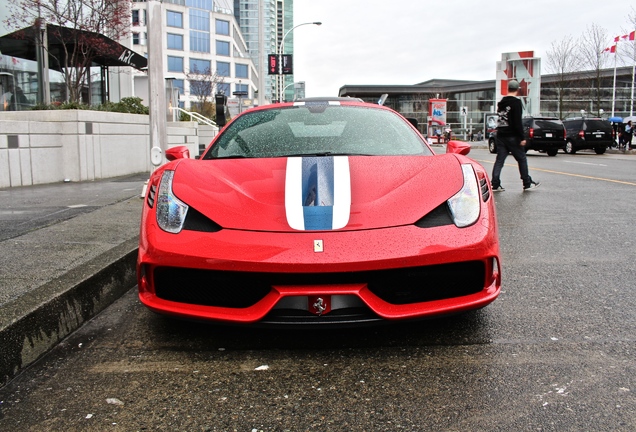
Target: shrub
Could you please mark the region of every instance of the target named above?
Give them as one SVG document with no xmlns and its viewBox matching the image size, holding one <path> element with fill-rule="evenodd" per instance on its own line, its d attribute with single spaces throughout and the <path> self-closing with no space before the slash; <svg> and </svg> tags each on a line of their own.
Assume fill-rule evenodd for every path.
<svg viewBox="0 0 636 432">
<path fill-rule="evenodd" d="M 31 109 L 36 110 L 90 110 L 127 113 L 140 114 L 149 114 L 149 109 L 141 103 L 143 99 L 136 97 L 127 97 L 118 102 L 111 102 L 109 101 L 103 104 L 95 105 L 89 105 L 76 102 L 53 103 L 49 105 L 41 104 L 36 105 Z"/>
</svg>

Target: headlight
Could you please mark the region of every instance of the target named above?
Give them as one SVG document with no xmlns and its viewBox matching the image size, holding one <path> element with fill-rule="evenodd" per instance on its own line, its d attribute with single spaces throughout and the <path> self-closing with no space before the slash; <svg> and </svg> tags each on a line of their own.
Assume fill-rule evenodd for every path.
<svg viewBox="0 0 636 432">
<path fill-rule="evenodd" d="M 480 212 L 480 192 L 473 167 L 469 164 L 462 164 L 462 169 L 464 180 L 463 188 L 455 195 L 448 200 L 448 205 L 454 222 L 457 227 L 465 227 L 474 224 L 478 219 Z"/>
<path fill-rule="evenodd" d="M 165 171 L 162 176 L 157 195 L 156 217 L 159 227 L 164 230 L 171 233 L 179 233 L 183 226 L 188 209 L 187 205 L 174 196 L 172 189 L 172 184 L 174 171 Z"/>
</svg>

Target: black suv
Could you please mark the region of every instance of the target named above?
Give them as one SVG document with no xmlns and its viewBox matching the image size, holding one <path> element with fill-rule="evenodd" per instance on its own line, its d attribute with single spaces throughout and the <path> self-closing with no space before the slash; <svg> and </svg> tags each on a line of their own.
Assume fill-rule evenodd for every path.
<svg viewBox="0 0 636 432">
<path fill-rule="evenodd" d="M 527 116 L 522 119 L 522 123 L 526 142 L 525 151 L 533 150 L 545 152 L 550 156 L 556 156 L 559 149 L 564 148 L 565 142 L 565 129 L 563 123 L 558 118 L 552 117 L 537 117 Z M 496 134 L 492 133 L 489 137 L 489 151 L 496 154 Z"/>
<path fill-rule="evenodd" d="M 573 118 L 571 119 L 565 119 L 563 123 L 566 129 L 566 137 L 565 152 L 569 154 L 573 154 L 577 151 L 583 149 L 593 149 L 598 154 L 603 154 L 613 143 L 611 122 L 600 118 Z"/>
<path fill-rule="evenodd" d="M 525 150 L 545 151 L 550 156 L 556 156 L 559 149 L 564 148 L 566 135 L 564 126 L 561 120 L 555 117 L 524 117 L 522 121 L 526 143 Z"/>
</svg>

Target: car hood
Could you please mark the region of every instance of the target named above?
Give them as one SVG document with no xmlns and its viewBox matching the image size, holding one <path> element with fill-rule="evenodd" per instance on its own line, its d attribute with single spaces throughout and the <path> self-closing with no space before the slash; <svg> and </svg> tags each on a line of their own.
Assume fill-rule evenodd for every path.
<svg viewBox="0 0 636 432">
<path fill-rule="evenodd" d="M 371 229 L 413 224 L 459 191 L 464 183 L 458 156 L 450 154 L 432 156 L 366 156 L 298 157 L 262 159 L 248 159 L 181 160 L 174 169 L 173 192 L 178 198 L 224 228 L 246 230 L 288 232 L 303 230 L 348 230 Z"/>
</svg>

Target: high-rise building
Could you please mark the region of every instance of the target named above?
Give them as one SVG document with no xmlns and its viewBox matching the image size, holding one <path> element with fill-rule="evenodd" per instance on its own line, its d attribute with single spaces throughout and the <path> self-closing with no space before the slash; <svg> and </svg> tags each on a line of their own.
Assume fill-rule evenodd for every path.
<svg viewBox="0 0 636 432">
<path fill-rule="evenodd" d="M 201 104 L 204 98 L 212 103 L 214 94 L 221 93 L 228 97 L 228 105 L 236 111 L 253 105 L 258 96 L 257 91 L 258 73 L 251 58 L 244 38 L 233 13 L 232 0 L 164 0 L 161 4 L 162 14 L 162 26 L 164 34 L 164 75 L 170 82 L 167 86 L 175 91 L 170 92 L 170 98 L 175 98 L 174 105 L 188 109 Z M 135 1 L 132 7 L 132 49 L 147 56 L 147 22 L 145 2 Z M 138 73 L 135 77 L 135 95 L 147 99 L 147 77 Z"/>
<path fill-rule="evenodd" d="M 268 103 L 278 99 L 277 75 L 268 75 L 267 60 L 268 54 L 278 54 L 281 42 L 285 36 L 283 50 L 284 54 L 293 54 L 293 34 L 284 35 L 293 27 L 293 0 L 234 0 L 234 13 L 246 42 L 248 52 L 254 63 L 259 75 L 259 100 L 261 104 Z M 286 89 L 284 100 L 292 100 L 294 96 L 293 75 L 285 75 L 281 80 L 280 85 Z"/>
</svg>

